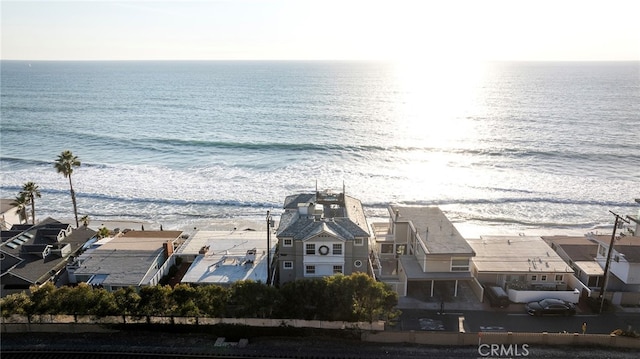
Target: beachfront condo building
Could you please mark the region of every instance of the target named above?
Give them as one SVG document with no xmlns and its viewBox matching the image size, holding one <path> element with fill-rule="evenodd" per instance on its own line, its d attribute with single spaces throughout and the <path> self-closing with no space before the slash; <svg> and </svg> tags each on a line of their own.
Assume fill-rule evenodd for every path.
<svg viewBox="0 0 640 359">
<path fill-rule="evenodd" d="M 323 277 L 339 273 L 347 275 L 357 272 L 370 273 L 369 249 L 370 232 L 361 202 L 357 199 L 345 194 L 343 189 L 343 193 L 335 193 L 331 191 L 318 191 L 287 196 L 284 202 L 284 209 L 276 233 L 278 241 L 278 251 L 276 257 L 276 281 L 281 284 L 298 279 Z"/>
</svg>

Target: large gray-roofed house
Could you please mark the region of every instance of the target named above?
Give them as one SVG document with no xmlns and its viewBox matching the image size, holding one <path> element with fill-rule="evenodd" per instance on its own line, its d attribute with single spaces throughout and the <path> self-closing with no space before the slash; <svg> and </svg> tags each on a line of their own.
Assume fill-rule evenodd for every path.
<svg viewBox="0 0 640 359">
<path fill-rule="evenodd" d="M 84 244 L 90 239 L 95 236 L 96 232 L 84 226 L 73 230 L 69 224 L 62 223 L 48 217 L 36 225 L 31 226 L 10 238 L 0 245 L 1 267 L 2 296 L 28 290 L 31 285 L 41 286 L 48 281 L 55 280 L 65 267 L 69 257 L 79 252 Z"/>
<path fill-rule="evenodd" d="M 281 284 L 297 279 L 327 276 L 336 273 L 350 274 L 354 272 L 370 273 L 369 256 L 369 244 L 370 232 L 361 202 L 357 199 L 346 194 L 329 191 L 317 191 L 313 193 L 304 193 L 287 196 L 283 204 L 284 211 L 281 216 L 276 234 L 278 241 L 277 276 Z"/>
<path fill-rule="evenodd" d="M 86 282 L 95 286 L 101 286 L 110 291 L 131 286 L 136 288 L 158 284 L 160 280 L 168 271 L 173 262 L 168 260 L 172 258 L 174 248 L 183 231 L 129 231 L 117 235 L 112 239 L 96 248 L 90 249 L 78 257 L 76 261 L 68 266 L 70 278 L 73 282 Z"/>
</svg>

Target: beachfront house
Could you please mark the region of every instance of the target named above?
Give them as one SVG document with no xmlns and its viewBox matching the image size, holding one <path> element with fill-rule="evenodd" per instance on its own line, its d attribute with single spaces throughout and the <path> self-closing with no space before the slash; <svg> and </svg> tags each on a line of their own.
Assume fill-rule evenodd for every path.
<svg viewBox="0 0 640 359">
<path fill-rule="evenodd" d="M 317 191 L 313 193 L 304 193 L 287 196 L 284 202 L 284 209 L 276 233 L 278 246 L 276 258 L 276 272 L 277 282 L 281 284 L 301 278 L 314 278 L 341 273 L 347 275 L 357 272 L 370 273 L 369 250 L 370 233 L 361 202 L 356 198 L 346 195 L 343 190 L 342 194 L 329 191 Z"/>
<path fill-rule="evenodd" d="M 609 269 L 609 274 L 605 290 L 605 295 L 613 304 L 632 305 L 636 305 L 640 304 L 640 236 L 618 236 L 614 241 L 610 256 Z M 605 267 L 611 241 L 611 235 L 595 235 L 590 233 L 586 236 L 598 246 L 597 254 L 595 259 L 603 269 Z"/>
<path fill-rule="evenodd" d="M 535 236 L 482 236 L 478 239 L 466 239 L 477 255 L 472 259 L 472 273 L 483 286 L 498 286 L 503 288 L 507 293 L 511 302 L 522 303 L 548 298 L 560 298 L 577 304 L 583 289 L 589 293 L 589 289 L 574 276 L 574 271 L 541 237 Z"/>
<path fill-rule="evenodd" d="M 374 270 L 379 279 L 391 285 L 399 295 L 411 297 L 424 301 L 433 301 L 444 302 L 451 301 L 460 295 L 462 290 L 466 292 L 478 291 L 479 286 L 470 272 L 470 260 L 476 254 L 439 207 L 389 205 L 388 209 L 389 213 L 389 222 L 372 224 L 375 239 Z"/>
<path fill-rule="evenodd" d="M 83 245 L 97 233 L 85 227 L 74 229 L 67 223 L 62 223 L 50 217 L 34 225 L 25 224 L 12 226 L 11 230 L 2 231 L 2 242 L 0 246 L 0 261 L 1 267 L 0 280 L 2 297 L 11 294 L 21 292 L 27 292 L 32 285 L 41 286 L 48 282 L 56 284 L 66 284 L 66 278 L 64 269 L 68 259 L 80 251 Z"/>
<path fill-rule="evenodd" d="M 234 229 L 230 230 L 205 231 L 201 230 L 192 235 L 176 250 L 175 255 L 182 258 L 183 262 L 189 265 L 188 269 L 179 282 L 197 285 L 215 284 L 225 286 L 241 280 L 252 280 L 258 282 L 267 283 L 267 258 L 274 258 L 275 246 L 274 242 L 271 249 L 267 249 L 267 232 L 263 230 L 255 230 L 251 229 L 239 230 Z M 267 256 L 267 250 L 271 250 L 271 256 Z"/>
<path fill-rule="evenodd" d="M 94 243 L 83 253 L 67 265 L 70 283 L 85 282 L 94 286 L 104 288 L 109 291 L 113 291 L 131 286 L 138 289 L 144 286 L 152 286 L 158 284 L 161 278 L 169 272 L 169 268 L 175 263 L 174 251 L 181 238 L 182 231 L 137 231 L 130 230 L 117 233 L 112 237 L 102 239 Z"/>
<path fill-rule="evenodd" d="M 598 244 L 590 240 L 585 236 L 543 236 L 542 238 L 574 271 L 575 276 L 584 284 L 592 290 L 598 291 L 602 283 L 604 272 L 603 268 L 596 260 L 598 249 Z"/>
</svg>

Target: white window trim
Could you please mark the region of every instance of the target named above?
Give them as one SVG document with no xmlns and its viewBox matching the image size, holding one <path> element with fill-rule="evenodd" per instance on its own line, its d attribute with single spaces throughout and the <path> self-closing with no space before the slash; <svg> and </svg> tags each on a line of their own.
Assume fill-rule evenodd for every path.
<svg viewBox="0 0 640 359">
<path fill-rule="evenodd" d="M 342 243 L 335 243 L 333 244 L 332 245 L 332 254 L 335 255 L 342 255 L 344 252 L 344 245 L 343 247 Z M 335 246 L 339 246 L 340 249 L 339 250 L 340 253 L 336 253 Z"/>
<path fill-rule="evenodd" d="M 354 245 L 357 246 L 364 246 L 364 240 L 361 238 L 354 238 Z M 361 243 L 358 243 L 359 242 Z"/>
<path fill-rule="evenodd" d="M 315 265 L 306 265 L 305 268 L 305 274 L 308 275 L 315 275 L 316 273 L 316 269 L 317 269 Z M 309 269 L 311 267 L 313 268 L 313 272 L 310 272 Z"/>
<path fill-rule="evenodd" d="M 450 263 L 450 271 L 453 272 L 460 272 L 469 271 L 470 269 L 470 262 L 471 262 L 469 258 L 452 257 Z M 453 262 L 455 260 L 467 260 L 466 265 L 458 265 L 460 264 L 454 265 Z"/>
<path fill-rule="evenodd" d="M 292 247 L 293 245 L 293 240 L 291 239 L 284 239 L 283 242 L 283 246 L 286 247 Z"/>
<path fill-rule="evenodd" d="M 315 244 L 313 243 L 308 243 L 306 244 L 305 245 L 305 255 L 315 255 L 317 249 Z M 309 249 L 308 246 L 313 246 L 313 253 L 309 253 Z"/>
<path fill-rule="evenodd" d="M 283 264 L 283 269 L 288 270 L 294 269 L 293 268 L 293 261 L 284 261 Z"/>
</svg>

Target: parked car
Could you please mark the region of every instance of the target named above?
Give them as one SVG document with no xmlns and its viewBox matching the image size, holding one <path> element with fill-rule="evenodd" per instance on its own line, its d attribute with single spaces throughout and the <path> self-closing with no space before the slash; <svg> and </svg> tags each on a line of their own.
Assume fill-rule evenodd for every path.
<svg viewBox="0 0 640 359">
<path fill-rule="evenodd" d="M 491 307 L 496 307 L 505 308 L 510 305 L 510 301 L 507 294 L 504 289 L 498 286 L 484 285 L 484 293 L 486 297 L 489 301 Z"/>
<path fill-rule="evenodd" d="M 526 307 L 527 313 L 534 316 L 551 315 L 558 315 L 565 316 L 574 315 L 576 312 L 576 308 L 574 304 L 560 299 L 549 298 L 538 301 L 526 303 Z"/>
</svg>

